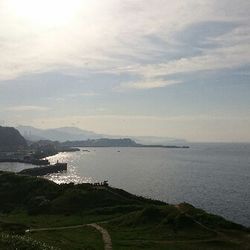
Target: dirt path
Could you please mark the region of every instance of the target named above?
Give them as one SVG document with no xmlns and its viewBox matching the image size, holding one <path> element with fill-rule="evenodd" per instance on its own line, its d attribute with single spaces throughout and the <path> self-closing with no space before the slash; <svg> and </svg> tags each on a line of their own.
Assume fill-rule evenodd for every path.
<svg viewBox="0 0 250 250">
<path fill-rule="evenodd" d="M 107 250 L 112 250 L 112 243 L 110 235 L 107 230 L 97 224 L 93 223 L 94 224 L 89 224 L 86 226 L 90 226 L 94 228 L 99 231 L 102 235 L 102 237 L 104 244 L 104 249 Z"/>
<path fill-rule="evenodd" d="M 92 227 L 101 233 L 104 245 L 104 250 L 112 250 L 112 243 L 110 235 L 107 230 L 102 227 L 99 225 L 95 223 L 91 223 L 93 224 L 86 224 L 73 226 L 57 227 L 43 228 L 31 229 L 25 230 L 25 233 L 39 232 L 44 231 L 54 231 L 71 229 L 75 229 L 82 228 L 87 226 Z"/>
</svg>

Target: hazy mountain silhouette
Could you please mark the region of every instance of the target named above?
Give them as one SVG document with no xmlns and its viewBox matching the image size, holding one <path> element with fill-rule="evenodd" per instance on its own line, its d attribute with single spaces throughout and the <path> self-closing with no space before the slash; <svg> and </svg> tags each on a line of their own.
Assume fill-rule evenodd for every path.
<svg viewBox="0 0 250 250">
<path fill-rule="evenodd" d="M 19 149 L 27 147 L 27 145 L 26 141 L 23 136 L 22 137 L 19 131 L 12 127 L 4 127 L 0 126 L 0 151 L 15 151 Z"/>
<path fill-rule="evenodd" d="M 28 140 L 32 141 L 45 140 L 49 140 L 62 142 L 67 141 L 78 141 L 90 139 L 97 139 L 104 138 L 117 139 L 126 137 L 134 140 L 138 143 L 151 145 L 149 144 L 173 145 L 184 144 L 188 142 L 183 139 L 179 139 L 167 137 L 147 136 L 133 136 L 109 135 L 99 134 L 92 131 L 85 130 L 75 127 L 65 127 L 49 129 L 41 129 L 35 128 L 31 126 L 18 126 L 17 128 L 22 135 Z"/>
<path fill-rule="evenodd" d="M 82 140 L 93 139 L 102 138 L 102 136 L 90 131 L 84 130 L 78 128 L 72 127 L 66 127 L 50 129 L 41 129 L 35 128 L 31 126 L 18 126 L 17 129 L 26 139 L 31 141 L 44 140 L 61 141 L 59 142 L 69 141 Z"/>
<path fill-rule="evenodd" d="M 150 136 L 135 136 L 137 137 L 131 136 L 133 137 L 129 137 L 137 142 L 137 143 L 142 144 L 152 145 L 156 144 L 165 145 L 182 145 L 186 143 L 188 143 L 185 139 L 181 139 L 168 137 L 164 137 Z"/>
</svg>

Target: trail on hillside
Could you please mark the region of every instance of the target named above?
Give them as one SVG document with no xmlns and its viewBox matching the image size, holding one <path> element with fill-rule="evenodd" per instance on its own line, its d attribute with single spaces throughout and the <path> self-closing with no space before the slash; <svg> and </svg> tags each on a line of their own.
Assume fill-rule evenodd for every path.
<svg viewBox="0 0 250 250">
<path fill-rule="evenodd" d="M 95 223 L 91 224 L 86 225 L 89 226 L 90 226 L 94 228 L 99 231 L 102 235 L 102 237 L 104 244 L 104 249 L 107 250 L 112 250 L 112 243 L 110 235 L 107 230 Z"/>
<path fill-rule="evenodd" d="M 193 218 L 189 215 L 185 213 L 186 215 L 192 219 L 196 223 L 200 226 L 214 234 L 214 236 L 202 239 L 172 240 L 156 240 L 136 239 L 132 240 L 130 239 L 131 242 L 142 243 L 167 243 L 165 244 L 174 243 L 205 243 L 221 240 L 228 240 L 231 242 L 235 242 L 236 240 L 235 238 L 231 238 L 226 235 L 223 233 L 212 229 L 206 226 Z M 92 223 L 88 224 L 84 224 L 72 226 L 54 227 L 45 228 L 29 229 L 24 232 L 28 233 L 44 231 L 54 231 L 61 230 L 74 229 L 86 227 L 86 226 L 91 227 L 100 232 L 102 236 L 102 238 L 104 245 L 104 250 L 112 250 L 112 242 L 111 237 L 108 231 L 107 230 L 96 223 Z M 178 204 L 174 206 L 181 212 L 183 212 Z M 100 223 L 106 223 L 110 221 L 100 221 L 102 222 L 97 222 Z M 250 235 L 247 236 L 250 237 Z M 122 242 L 122 240 L 119 241 Z"/>
<path fill-rule="evenodd" d="M 39 232 L 44 231 L 55 231 L 60 230 L 75 229 L 82 228 L 87 226 L 92 227 L 101 233 L 103 242 L 104 244 L 104 250 L 112 250 L 112 243 L 110 235 L 108 231 L 99 225 L 95 223 L 91 223 L 93 224 L 87 224 L 72 226 L 57 227 L 43 228 L 31 229 L 25 230 L 25 233 Z"/>
</svg>

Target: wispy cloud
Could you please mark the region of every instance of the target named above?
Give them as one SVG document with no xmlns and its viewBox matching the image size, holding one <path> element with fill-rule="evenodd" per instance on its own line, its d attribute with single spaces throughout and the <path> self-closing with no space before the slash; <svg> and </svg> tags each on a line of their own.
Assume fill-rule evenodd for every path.
<svg viewBox="0 0 250 250">
<path fill-rule="evenodd" d="M 42 106 L 34 106 L 29 105 L 25 106 L 14 106 L 6 108 L 6 111 L 21 112 L 35 112 L 48 111 L 50 108 Z"/>
<path fill-rule="evenodd" d="M 1 60 L 0 65 L 0 80 L 10 79 L 33 73 L 57 70 L 70 73 L 77 69 L 83 69 L 95 72 L 123 73 L 135 74 L 141 77 L 141 83 L 134 84 L 135 88 L 142 88 L 141 85 L 150 87 L 149 78 L 153 87 L 157 85 L 161 88 L 164 84 L 153 77 L 204 70 L 218 70 L 224 68 L 238 67 L 244 64 L 249 64 L 249 53 L 250 31 L 248 25 L 250 20 L 249 15 L 250 4 L 248 0 L 241 0 L 236 3 L 223 0 L 219 2 L 214 0 L 205 0 L 201 2 L 196 0 L 183 0 L 179 1 L 161 0 L 136 1 L 126 0 L 107 0 L 103 1 L 93 0 L 87 5 L 83 2 L 71 23 L 63 27 L 46 27 L 35 26 L 30 22 L 20 20 L 11 11 L 6 4 L 1 4 L 0 17 L 0 30 L 1 34 L 0 47 Z M 198 28 L 194 25 L 205 22 L 222 23 L 220 32 L 211 32 L 207 34 L 192 33 L 195 37 L 184 40 L 176 34 L 181 34 L 186 27 Z M 229 30 L 225 23 L 225 29 L 223 33 L 223 21 L 237 24 Z M 201 53 L 196 55 L 198 49 Z M 195 40 L 199 38 L 199 44 Z"/>
<path fill-rule="evenodd" d="M 70 23 L 65 18 L 63 26 L 41 25 L 16 15 L 8 5 L 9 0 L 0 2 L 0 105 L 1 119 L 29 122 L 45 127 L 73 123 L 80 126 L 106 133 L 137 134 L 142 133 L 146 134 L 173 135 L 187 137 L 185 133 L 190 133 L 190 138 L 219 138 L 221 134 L 238 140 L 237 133 L 243 138 L 249 138 L 249 120 L 235 116 L 249 117 L 249 99 L 247 95 L 249 91 L 250 45 L 250 0 L 231 1 L 227 0 L 146 0 L 93 0 L 77 1 L 81 3 Z M 84 114 L 117 114 L 117 116 L 84 116 Z M 209 114 L 218 111 L 218 117 L 213 116 L 202 117 L 201 114 Z M 145 117 L 141 114 L 159 114 L 159 116 Z M 124 116 L 120 114 L 138 114 L 138 116 Z M 224 113 L 236 119 L 223 117 Z M 17 106 L 19 102 L 23 106 Z"/>
<path fill-rule="evenodd" d="M 147 79 L 143 80 L 131 82 L 121 84 L 121 85 L 113 90 L 118 91 L 122 91 L 130 89 L 136 89 L 140 90 L 145 89 L 161 88 L 166 86 L 179 83 L 181 81 L 173 80 L 172 80 L 154 79 Z"/>
<path fill-rule="evenodd" d="M 228 69 L 242 66 L 250 64 L 250 55 L 249 44 L 236 45 L 236 46 L 208 51 L 202 55 L 188 58 L 183 58 L 165 63 L 146 65 L 142 65 L 134 68 L 130 68 L 129 72 L 143 76 L 147 78 L 149 77 L 153 78 L 154 77 L 170 76 L 174 74 L 183 73 L 190 73 L 200 71 L 208 71 L 215 70 Z"/>
</svg>

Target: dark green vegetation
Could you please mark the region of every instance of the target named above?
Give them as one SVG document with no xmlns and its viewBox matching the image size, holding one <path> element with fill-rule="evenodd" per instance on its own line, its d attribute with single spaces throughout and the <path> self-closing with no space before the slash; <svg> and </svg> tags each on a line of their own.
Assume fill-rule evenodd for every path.
<svg viewBox="0 0 250 250">
<path fill-rule="evenodd" d="M 51 246 L 56 246 L 58 250 L 59 249 L 64 249 L 71 250 L 75 249 L 84 250 L 103 249 L 103 244 L 101 236 L 95 229 L 88 227 L 82 227 L 84 228 L 76 229 L 70 229 L 58 231 L 54 231 L 52 234 L 51 231 L 38 232 L 32 233 L 32 238 L 40 242 L 45 242 Z"/>
<path fill-rule="evenodd" d="M 8 127 L 4 127 L 0 126 L 0 151 L 17 151 L 15 150 L 26 148 L 27 146 L 26 140 L 22 137 L 20 133 L 14 128 Z"/>
<path fill-rule="evenodd" d="M 81 228 L 52 231 L 43 231 L 24 234 L 25 230 L 31 228 L 51 228 L 65 226 L 81 225 L 95 222 L 107 229 L 111 236 L 114 249 L 217 249 L 250 249 L 250 237 L 249 230 L 237 224 L 229 222 L 218 216 L 212 215 L 185 203 L 176 206 L 136 196 L 119 189 L 112 188 L 107 186 L 97 186 L 89 184 L 82 184 L 78 185 L 70 184 L 59 185 L 44 179 L 19 175 L 11 173 L 0 172 L 0 249 L 103 249 L 103 244 L 100 233 L 92 228 L 87 226 Z"/>
</svg>

